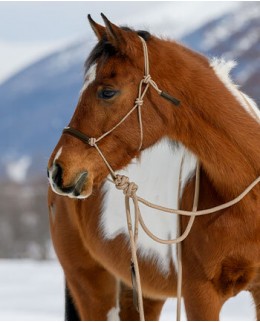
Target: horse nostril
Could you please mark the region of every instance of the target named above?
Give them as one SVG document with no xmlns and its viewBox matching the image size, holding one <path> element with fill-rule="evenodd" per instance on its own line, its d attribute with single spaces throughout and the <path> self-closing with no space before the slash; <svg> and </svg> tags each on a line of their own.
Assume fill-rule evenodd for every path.
<svg viewBox="0 0 260 322">
<path fill-rule="evenodd" d="M 80 195 L 87 178 L 88 174 L 88 172 L 86 171 L 82 173 L 81 174 L 78 179 L 75 185 L 74 190 L 73 192 L 76 197 Z"/>
<path fill-rule="evenodd" d="M 61 187 L 62 185 L 62 171 L 63 173 L 61 166 L 59 164 L 55 163 L 53 166 L 52 177 L 53 182 L 58 186 L 56 187 Z"/>
</svg>

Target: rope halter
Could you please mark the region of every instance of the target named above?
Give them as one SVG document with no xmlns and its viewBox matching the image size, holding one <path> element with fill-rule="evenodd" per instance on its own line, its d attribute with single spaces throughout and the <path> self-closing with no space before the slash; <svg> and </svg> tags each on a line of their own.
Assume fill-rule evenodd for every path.
<svg viewBox="0 0 260 322">
<path fill-rule="evenodd" d="M 71 134 L 81 140 L 85 143 L 87 143 L 92 147 L 97 147 L 97 143 L 114 131 L 118 127 L 137 109 L 138 111 L 138 120 L 140 132 L 140 142 L 138 147 L 138 151 L 140 151 L 142 147 L 143 143 L 143 132 L 142 115 L 141 108 L 144 102 L 144 98 L 150 86 L 155 89 L 158 94 L 171 102 L 176 106 L 180 104 L 180 101 L 173 97 L 167 93 L 160 90 L 158 86 L 151 76 L 149 72 L 149 59 L 147 46 L 145 40 L 139 36 L 142 43 L 144 55 L 144 76 L 141 80 L 139 84 L 138 91 L 138 96 L 135 101 L 135 104 L 125 116 L 109 130 L 101 135 L 100 137 L 96 138 L 86 136 L 85 134 L 73 128 L 69 127 L 64 128 L 63 133 Z M 109 170 L 113 178 L 115 174 L 110 165 Z M 98 150 L 100 156 L 102 152 Z M 102 158 L 105 158 L 102 153 Z"/>
</svg>

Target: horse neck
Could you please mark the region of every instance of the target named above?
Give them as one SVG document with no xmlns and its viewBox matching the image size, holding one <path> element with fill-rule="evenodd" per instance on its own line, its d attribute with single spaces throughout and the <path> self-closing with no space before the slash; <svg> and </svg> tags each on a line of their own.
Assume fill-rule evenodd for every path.
<svg viewBox="0 0 260 322">
<path fill-rule="evenodd" d="M 160 76 L 168 86 L 167 90 L 181 100 L 181 107 L 173 109 L 172 120 L 169 131 L 172 138 L 181 142 L 199 158 L 205 171 L 217 192 L 226 199 L 233 198 L 243 191 L 260 174 L 260 137 L 259 124 L 243 107 L 241 103 L 231 92 L 218 77 L 209 63 L 204 57 L 177 44 L 165 42 L 165 51 L 162 44 L 160 53 L 165 53 L 161 66 Z M 165 73 L 165 65 L 167 65 L 167 70 Z"/>
</svg>

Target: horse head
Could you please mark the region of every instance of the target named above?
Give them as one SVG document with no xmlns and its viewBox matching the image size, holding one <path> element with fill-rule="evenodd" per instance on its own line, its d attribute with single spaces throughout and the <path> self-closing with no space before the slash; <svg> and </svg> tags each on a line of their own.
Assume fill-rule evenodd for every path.
<svg viewBox="0 0 260 322">
<path fill-rule="evenodd" d="M 54 191 L 59 194 L 71 197 L 85 198 L 92 194 L 93 187 L 98 186 L 109 175 L 109 169 L 118 170 L 129 164 L 133 158 L 138 157 L 141 151 L 154 144 L 167 134 L 167 123 L 171 116 L 171 110 L 170 103 L 164 105 L 164 109 L 160 108 L 161 99 L 154 89 L 147 86 L 151 79 L 144 54 L 144 50 L 148 47 L 149 53 L 156 52 L 157 38 L 144 31 L 137 32 L 123 27 L 121 28 L 110 22 L 103 14 L 102 17 L 106 27 L 96 24 L 89 15 L 89 22 L 99 41 L 90 54 L 85 65 L 86 69 L 84 83 L 76 109 L 67 129 L 63 133 L 49 160 L 48 169 L 49 180 Z M 153 78 L 160 78 L 155 66 L 151 66 Z M 164 93 L 159 93 L 171 100 L 170 96 Z M 99 156 L 101 150 L 104 158 Z M 153 88 L 158 86 L 152 82 Z M 141 96 L 145 88 L 145 96 Z"/>
</svg>

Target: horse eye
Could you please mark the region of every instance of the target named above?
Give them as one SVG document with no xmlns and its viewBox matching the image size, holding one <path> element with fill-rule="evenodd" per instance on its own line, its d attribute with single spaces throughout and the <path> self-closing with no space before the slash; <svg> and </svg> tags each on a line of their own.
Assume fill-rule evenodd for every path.
<svg viewBox="0 0 260 322">
<path fill-rule="evenodd" d="M 116 95 L 118 91 L 109 89 L 104 89 L 98 92 L 98 97 L 102 99 L 110 99 Z"/>
</svg>

